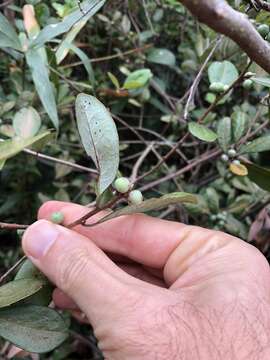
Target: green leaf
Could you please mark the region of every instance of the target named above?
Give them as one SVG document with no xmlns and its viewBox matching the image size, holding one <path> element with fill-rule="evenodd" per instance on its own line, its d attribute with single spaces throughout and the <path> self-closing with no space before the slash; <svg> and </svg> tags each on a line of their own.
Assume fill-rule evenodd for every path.
<svg viewBox="0 0 270 360">
<path fill-rule="evenodd" d="M 95 76 L 91 62 L 91 61 L 88 57 L 81 49 L 77 47 L 72 44 L 69 44 L 69 47 L 71 51 L 75 53 L 82 62 L 88 74 L 89 80 L 92 86 L 94 87 L 95 83 Z"/>
<path fill-rule="evenodd" d="M 22 279 L 20 280 L 15 280 L 8 283 L 0 287 L 0 308 L 6 307 L 11 305 L 32 295 L 41 289 L 43 285 L 44 284 L 42 280 L 38 279 Z"/>
<path fill-rule="evenodd" d="M 247 116 L 244 112 L 240 111 L 236 111 L 238 112 L 234 112 L 232 116 L 232 126 L 233 138 L 235 142 L 238 142 L 246 132 L 248 127 L 248 121 Z"/>
<path fill-rule="evenodd" d="M 240 154 L 249 153 L 254 153 L 268 151 L 270 150 L 270 135 L 267 135 L 260 137 L 240 147 Z"/>
<path fill-rule="evenodd" d="M 248 172 L 248 178 L 255 183 L 261 188 L 266 191 L 270 192 L 270 169 L 267 169 L 259 166 L 255 164 L 249 163 L 245 163 L 246 168 L 247 166 Z"/>
<path fill-rule="evenodd" d="M 196 204 L 197 200 L 196 196 L 188 193 L 180 192 L 170 193 L 159 198 L 154 198 L 143 201 L 140 205 L 131 205 L 115 211 L 111 213 L 104 217 L 96 223 L 93 224 L 93 226 L 118 217 L 126 215 L 130 215 L 136 213 L 143 213 L 164 208 L 173 205 L 184 203 L 191 203 Z"/>
<path fill-rule="evenodd" d="M 120 89 L 120 85 L 118 80 L 115 75 L 110 72 L 107 73 L 111 81 L 115 87 L 116 89 Z"/>
<path fill-rule="evenodd" d="M 194 136 L 199 139 L 208 142 L 214 142 L 217 138 L 217 134 L 213 131 L 205 126 L 197 123 L 195 122 L 190 122 L 188 125 L 189 132 Z"/>
<path fill-rule="evenodd" d="M 232 127 L 231 120 L 229 117 L 225 117 L 219 121 L 218 124 L 217 130 L 218 136 L 218 141 L 222 150 L 226 152 L 231 143 L 232 133 Z"/>
<path fill-rule="evenodd" d="M 70 31 L 69 31 L 65 37 L 66 38 L 62 41 L 55 54 L 57 63 L 59 65 L 65 58 L 68 54 L 70 49 L 70 45 L 76 37 L 77 35 L 82 29 L 86 24 L 88 19 L 82 19 L 84 20 L 80 21 L 74 25 Z M 89 18 L 91 16 L 90 14 Z"/>
<path fill-rule="evenodd" d="M 0 172 L 2 170 L 5 164 L 6 160 L 0 160 Z"/>
<path fill-rule="evenodd" d="M 153 76 L 153 75 L 150 69 L 139 69 L 141 70 L 137 70 L 128 75 L 128 76 L 124 83 L 123 88 L 128 90 L 141 88 L 145 86 Z"/>
<path fill-rule="evenodd" d="M 43 285 L 41 289 L 33 295 L 28 298 L 24 301 L 24 304 L 32 304 L 44 306 L 48 306 L 51 302 L 52 298 L 53 287 L 46 277 L 35 267 L 29 259 L 27 259 L 22 265 L 17 274 L 16 275 L 15 280 L 28 279 L 38 279 L 42 281 Z"/>
<path fill-rule="evenodd" d="M 46 131 L 39 134 L 31 138 L 25 139 L 20 138 L 16 138 L 9 140 L 7 140 L 0 142 L 0 161 L 1 161 L 5 160 L 14 156 L 20 152 L 25 148 L 29 147 L 34 144 L 39 142 L 40 140 L 44 140 L 44 141 L 51 138 L 51 133 L 50 131 Z"/>
<path fill-rule="evenodd" d="M 17 346 L 27 351 L 37 353 L 43 353 L 51 351 L 62 343 L 68 336 L 68 330 L 67 325 L 63 318 L 54 310 L 49 308 L 35 305 L 23 305 L 21 306 L 11 307 L 6 309 L 0 310 L 0 336 L 13 343 Z"/>
<path fill-rule="evenodd" d="M 118 171 L 119 161 L 119 140 L 117 130 L 114 122 L 110 114 L 104 105 L 99 100 L 92 96 L 84 94 L 78 94 L 75 107 L 78 127 L 82 143 L 86 152 L 93 160 L 99 172 L 98 193 L 100 194 L 107 189 L 114 180 Z"/>
<path fill-rule="evenodd" d="M 18 50 L 21 50 L 21 45 L 19 39 L 15 30 L 4 15 L 0 12 L 0 46 L 7 47 L 11 47 Z M 10 45 L 4 45 L 5 40 Z M 3 39 L 7 38 L 6 39 L 6 40 Z"/>
<path fill-rule="evenodd" d="M 239 75 L 238 71 L 234 65 L 231 62 L 227 61 L 224 61 L 220 62 L 213 62 L 209 67 L 208 71 L 208 75 L 210 83 L 214 83 L 216 82 L 221 83 L 225 85 L 229 85 L 229 86 L 237 79 Z"/>
<path fill-rule="evenodd" d="M 266 87 L 270 88 L 270 80 L 269 78 L 257 77 L 252 77 L 251 79 L 253 82 L 263 86 Z"/>
<path fill-rule="evenodd" d="M 59 123 L 55 98 L 54 93 L 54 89 L 50 81 L 49 76 L 49 72 L 48 67 L 43 58 L 38 50 L 34 50 L 29 49 L 26 53 L 26 59 L 31 71 L 32 77 L 38 94 L 44 108 L 48 114 L 54 125 L 57 130 Z"/>
<path fill-rule="evenodd" d="M 13 127 L 17 135 L 24 139 L 29 138 L 35 136 L 38 132 L 41 126 L 41 121 L 39 113 L 32 107 L 27 107 L 29 108 L 23 108 L 16 113 L 13 120 Z"/>
<path fill-rule="evenodd" d="M 150 62 L 158 64 L 165 65 L 170 67 L 174 67 L 176 64 L 176 59 L 174 53 L 173 53 L 167 49 L 161 48 L 154 48 L 148 53 L 147 60 Z"/>
<path fill-rule="evenodd" d="M 214 188 L 210 187 L 209 186 L 206 190 L 206 199 L 209 207 L 212 212 L 217 213 L 219 212 L 219 197 L 217 192 Z"/>
<path fill-rule="evenodd" d="M 30 47 L 35 47 L 37 48 L 43 46 L 47 42 L 53 39 L 62 34 L 67 32 L 78 22 L 87 18 L 87 19 L 94 15 L 104 4 L 107 0 L 89 0 L 82 2 L 81 7 L 85 13 L 83 15 L 80 9 L 75 11 L 69 15 L 65 17 L 63 21 L 56 24 L 52 24 L 48 25 L 40 31 L 39 35 L 30 43 Z"/>
</svg>

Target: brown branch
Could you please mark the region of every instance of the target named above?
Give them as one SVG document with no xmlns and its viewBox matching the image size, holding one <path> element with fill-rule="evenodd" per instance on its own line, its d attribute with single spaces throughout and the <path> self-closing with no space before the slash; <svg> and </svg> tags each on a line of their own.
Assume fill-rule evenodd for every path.
<svg viewBox="0 0 270 360">
<path fill-rule="evenodd" d="M 15 224 L 6 223 L 0 222 L 0 230 L 5 229 L 14 230 L 23 229 L 23 230 L 28 228 L 29 225 Z"/>
<path fill-rule="evenodd" d="M 237 43 L 242 50 L 246 52 L 248 56 L 270 74 L 270 46 L 267 41 L 264 40 L 251 23 L 246 15 L 235 10 L 224 0 L 179 0 L 198 20 L 204 23 L 217 32 L 225 35 Z"/>
</svg>

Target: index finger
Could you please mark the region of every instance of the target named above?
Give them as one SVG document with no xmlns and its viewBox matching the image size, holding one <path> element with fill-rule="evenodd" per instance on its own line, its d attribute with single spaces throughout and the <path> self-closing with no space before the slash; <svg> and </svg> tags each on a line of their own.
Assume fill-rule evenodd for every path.
<svg viewBox="0 0 270 360">
<path fill-rule="evenodd" d="M 105 251 L 125 256 L 146 266 L 162 269 L 170 255 L 184 238 L 188 235 L 191 227 L 183 224 L 159 219 L 140 214 L 137 214 L 129 216 L 123 216 L 90 228 L 79 225 L 73 228 L 74 230 L 90 239 L 99 247 Z M 78 219 L 90 211 L 88 208 L 75 204 L 55 201 L 51 201 L 44 204 L 40 209 L 38 215 L 38 219 L 45 219 L 49 220 L 52 213 L 60 210 L 64 216 L 64 225 L 67 225 Z"/>
</svg>

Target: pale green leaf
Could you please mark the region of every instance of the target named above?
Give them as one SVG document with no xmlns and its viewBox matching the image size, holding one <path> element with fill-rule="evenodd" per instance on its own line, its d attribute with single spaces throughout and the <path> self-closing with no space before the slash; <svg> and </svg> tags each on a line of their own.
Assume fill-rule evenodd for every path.
<svg viewBox="0 0 270 360">
<path fill-rule="evenodd" d="M 75 53 L 82 62 L 88 74 L 89 80 L 92 86 L 96 85 L 95 84 L 95 76 L 94 71 L 92 66 L 91 61 L 85 53 L 79 48 L 72 44 L 69 44 L 69 47 L 71 51 Z"/>
<path fill-rule="evenodd" d="M 6 160 L 0 160 L 0 171 L 3 169 L 6 162 Z"/>
<path fill-rule="evenodd" d="M 159 198 L 154 198 L 143 201 L 140 205 L 130 205 L 115 211 L 111 213 L 104 217 L 96 223 L 92 225 L 97 225 L 109 220 L 122 216 L 126 215 L 130 215 L 136 213 L 145 213 L 150 211 L 162 209 L 167 207 L 171 205 L 175 205 L 185 203 L 190 203 L 197 204 L 197 197 L 191 194 L 182 192 L 177 192 L 165 195 Z"/>
<path fill-rule="evenodd" d="M 218 136 L 218 141 L 223 151 L 227 151 L 231 143 L 232 137 L 232 129 L 231 120 L 229 117 L 225 117 L 219 121 L 218 124 L 217 130 Z"/>
<path fill-rule="evenodd" d="M 59 121 L 58 118 L 57 109 L 53 86 L 49 78 L 49 72 L 48 67 L 44 59 L 38 50 L 30 49 L 26 52 L 26 59 L 31 71 L 32 77 L 38 94 L 42 104 L 44 108 L 48 114 L 54 125 L 57 130 L 58 128 Z"/>
<path fill-rule="evenodd" d="M 0 144 L 0 161 L 1 161 L 5 160 L 14 156 L 20 152 L 25 148 L 29 147 L 38 142 L 41 140 L 50 139 L 51 137 L 51 133 L 50 131 L 46 131 L 39 134 L 31 138 L 25 139 L 20 138 L 16 138 L 9 140 L 1 141 Z"/>
<path fill-rule="evenodd" d="M 148 53 L 147 60 L 150 62 L 158 64 L 165 65 L 170 67 L 174 67 L 176 64 L 176 59 L 174 53 L 167 49 L 161 48 L 154 48 Z"/>
<path fill-rule="evenodd" d="M 74 25 L 80 21 L 90 17 L 94 15 L 104 4 L 107 0 L 85 0 L 81 5 L 82 10 L 83 8 L 84 14 L 79 9 L 67 16 L 60 22 L 56 24 L 52 24 L 48 25 L 40 31 L 39 35 L 31 42 L 30 47 L 41 47 L 47 42 L 55 38 L 60 35 L 69 31 Z"/>
<path fill-rule="evenodd" d="M 258 77 L 252 77 L 251 79 L 253 82 L 268 88 L 270 88 L 270 78 Z"/>
<path fill-rule="evenodd" d="M 18 50 L 21 50 L 21 45 L 19 39 L 15 30 L 13 27 L 4 15 L 0 12 L 0 46 L 4 46 L 11 47 Z M 9 39 L 9 45 L 3 45 L 4 43 L 4 38 Z"/>
<path fill-rule="evenodd" d="M 128 75 L 128 76 L 124 83 L 123 88 L 129 90 L 141 88 L 145 86 L 150 80 L 153 76 L 153 75 L 150 69 L 139 69 L 141 70 L 137 70 Z"/>
<path fill-rule="evenodd" d="M 249 153 L 254 153 L 268 151 L 270 150 L 270 135 L 267 135 L 260 137 L 244 145 L 240 148 L 240 154 Z"/>
<path fill-rule="evenodd" d="M 238 71 L 234 65 L 230 62 L 226 60 L 225 61 L 219 62 L 214 62 L 209 66 L 208 73 L 210 83 L 221 83 L 225 85 L 229 85 L 229 86 L 237 79 L 239 75 Z"/>
<path fill-rule="evenodd" d="M 21 279 L 19 280 L 15 280 L 8 283 L 0 287 L 0 308 L 6 307 L 11 305 L 32 295 L 41 289 L 44 283 L 41 279 Z"/>
<path fill-rule="evenodd" d="M 13 127 L 15 131 L 16 135 L 20 136 L 22 138 L 27 138 L 35 136 L 38 132 L 41 126 L 41 119 L 39 114 L 33 107 L 29 107 L 27 108 L 23 108 L 16 113 L 13 120 Z"/>
<path fill-rule="evenodd" d="M 45 307 L 34 305 L 21 305 L 23 306 L 9 307 L 10 308 L 0 310 L 0 336 L 11 342 L 21 348 L 27 351 L 37 353 L 43 353 L 51 351 L 62 343 L 68 336 L 68 330 L 67 325 L 63 318 L 55 310 Z"/>
<path fill-rule="evenodd" d="M 86 153 L 90 156 L 96 165 L 99 172 L 98 191 L 99 194 L 106 190 L 114 180 L 118 171 L 119 161 L 119 140 L 117 130 L 114 122 L 110 114 L 104 105 L 99 100 L 92 96 L 84 94 L 79 94 L 76 100 L 76 114 L 79 132 Z"/>
<path fill-rule="evenodd" d="M 190 122 L 188 125 L 189 132 L 194 136 L 199 139 L 208 142 L 214 142 L 217 138 L 217 134 L 213 131 L 205 126 L 197 123 L 195 122 Z"/>
<path fill-rule="evenodd" d="M 235 142 L 238 142 L 246 132 L 248 128 L 248 121 L 247 116 L 244 112 L 240 111 L 236 111 L 238 112 L 233 113 L 232 118 L 232 126 L 233 138 Z"/>
</svg>

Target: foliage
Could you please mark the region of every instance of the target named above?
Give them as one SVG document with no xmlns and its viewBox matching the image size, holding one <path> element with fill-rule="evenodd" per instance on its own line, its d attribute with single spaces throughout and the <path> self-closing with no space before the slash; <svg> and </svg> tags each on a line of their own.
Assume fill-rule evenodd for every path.
<svg viewBox="0 0 270 360">
<path fill-rule="evenodd" d="M 250 63 L 246 55 L 234 43 L 195 21 L 178 1 L 123 1 L 87 0 L 78 6 L 77 1 L 67 0 L 63 2 L 31 0 L 20 2 L 15 0 L 9 5 L 0 8 L 0 75 L 1 79 L 0 92 L 0 220 L 5 223 L 29 224 L 34 221 L 38 207 L 44 202 L 51 199 L 76 202 L 85 205 L 96 201 L 96 211 L 102 208 L 114 208 L 104 221 L 125 214 L 148 211 L 155 216 L 225 231 L 247 240 L 250 227 L 259 211 L 270 203 L 270 189 L 269 76 L 258 66 Z M 72 347 L 66 342 L 58 347 L 69 335 L 68 314 L 57 312 L 47 307 L 51 299 L 52 286 L 27 260 L 17 273 L 16 278 L 0 287 L 0 336 L 32 352 L 47 352 L 59 347 L 43 358 L 60 359 L 85 357 L 74 350 L 75 341 L 72 335 Z M 1 232 L 0 264 L 4 274 L 19 257 L 20 235 L 7 229 Z M 250 11 L 248 15 L 267 42 L 266 25 L 270 26 L 270 13 Z M 130 185 L 125 193 L 117 192 L 111 185 L 116 177 L 130 178 Z M 72 334 L 79 332 L 80 336 L 89 337 L 88 328 L 71 321 Z M 130 202 L 130 191 L 143 191 L 145 201 L 138 192 L 138 204 Z M 245 2 L 239 1 L 233 5 L 243 12 L 247 11 Z M 91 350 L 96 360 L 98 351 L 92 343 Z M 89 355 L 88 341 L 82 346 Z"/>
</svg>

